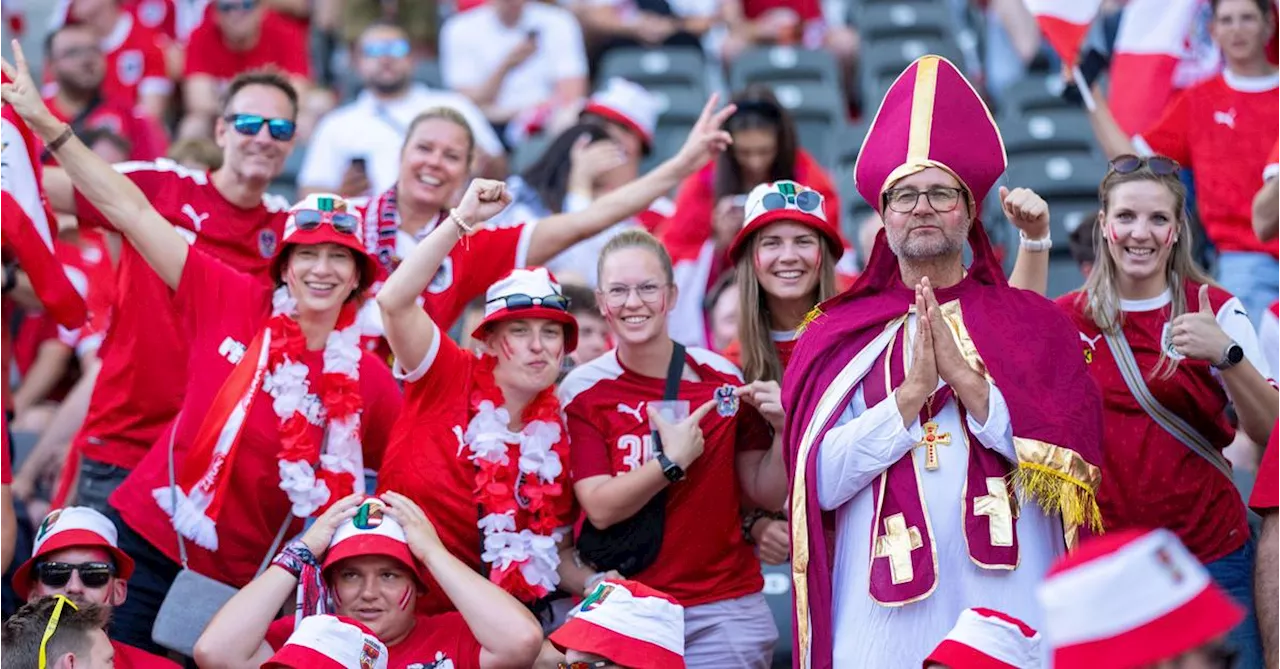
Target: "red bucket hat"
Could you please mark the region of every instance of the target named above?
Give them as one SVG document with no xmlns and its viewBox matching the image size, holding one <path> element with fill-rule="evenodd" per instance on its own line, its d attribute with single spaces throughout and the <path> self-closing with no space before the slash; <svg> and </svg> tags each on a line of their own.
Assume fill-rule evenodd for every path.
<svg viewBox="0 0 1280 669">
<path fill-rule="evenodd" d="M 24 600 L 28 599 L 34 579 L 33 569 L 45 556 L 69 548 L 101 548 L 111 555 L 116 571 L 115 578 L 126 580 L 133 574 L 134 561 L 118 547 L 117 529 L 111 520 L 97 510 L 87 507 L 67 507 L 50 512 L 37 529 L 31 558 L 18 567 L 11 578 L 14 591 Z"/>
<path fill-rule="evenodd" d="M 503 321 L 522 319 L 544 319 L 562 323 L 565 331 L 565 354 L 576 350 L 578 338 L 578 326 L 575 318 L 569 311 L 569 303 L 555 277 L 544 267 L 535 267 L 526 269 L 515 269 L 493 284 L 486 293 L 485 313 L 484 318 L 471 334 L 472 339 L 483 340 L 490 326 Z"/>
<path fill-rule="evenodd" d="M 1044 634 L 1053 648 L 1054 669 L 1129 669 L 1151 665 L 1197 648 L 1232 630 L 1244 617 L 1244 610 L 1214 583 L 1207 571 L 1172 532 L 1162 529 L 1150 531 L 1130 530 L 1115 532 L 1085 543 L 1053 565 L 1036 593 L 1045 613 Z"/>
<path fill-rule="evenodd" d="M 271 265 L 272 279 L 280 278 L 282 268 L 291 246 L 331 243 L 346 247 L 352 251 L 361 272 L 358 294 L 362 294 L 374 282 L 375 262 L 366 250 L 361 217 L 352 212 L 347 200 L 337 195 L 321 193 L 310 195 L 292 206 L 286 222 L 283 237 Z"/>
<path fill-rule="evenodd" d="M 372 631 L 357 621 L 344 617 L 328 615 L 314 615 L 302 618 L 284 645 L 263 665 L 261 669 L 388 669 L 388 649 Z"/>
<path fill-rule="evenodd" d="M 609 79 L 603 89 L 593 94 L 580 114 L 592 114 L 621 125 L 640 137 L 647 152 L 652 145 L 658 118 L 663 106 L 663 101 L 643 87 L 626 79 L 615 77 Z"/>
<path fill-rule="evenodd" d="M 962 612 L 955 626 L 923 662 L 925 668 L 935 663 L 954 669 L 1038 669 L 1042 668 L 1041 653 L 1041 636 L 1023 621 L 998 611 L 984 608 L 970 608 Z"/>
<path fill-rule="evenodd" d="M 570 612 L 568 621 L 547 639 L 562 652 L 570 649 L 601 656 L 621 666 L 654 669 L 684 669 L 684 608 L 668 595 L 637 582 L 628 580 L 605 580 L 576 608 Z"/>
<path fill-rule="evenodd" d="M 348 558 L 373 555 L 387 557 L 397 561 L 416 577 L 420 588 L 424 588 L 429 579 L 424 567 L 417 562 L 410 549 L 402 526 L 392 517 L 383 513 L 385 505 L 379 498 L 367 498 L 355 517 L 341 525 L 336 531 L 324 556 L 322 570 L 326 572 L 337 563 Z"/>
<path fill-rule="evenodd" d="M 748 239 L 757 231 L 774 222 L 789 221 L 810 227 L 825 237 L 831 250 L 838 258 L 843 252 L 844 243 L 837 228 L 827 218 L 825 212 L 825 198 L 817 191 L 794 181 L 782 180 L 758 185 L 748 194 L 745 208 L 745 217 L 743 226 L 733 238 L 729 251 L 730 257 L 735 263 L 745 253 Z"/>
</svg>

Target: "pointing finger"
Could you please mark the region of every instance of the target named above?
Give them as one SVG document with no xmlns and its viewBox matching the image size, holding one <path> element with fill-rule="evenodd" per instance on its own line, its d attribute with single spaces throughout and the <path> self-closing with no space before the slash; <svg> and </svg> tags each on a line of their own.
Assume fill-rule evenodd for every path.
<svg viewBox="0 0 1280 669">
<path fill-rule="evenodd" d="M 694 424 L 700 423 L 701 421 L 717 403 L 717 399 L 711 399 L 706 402 L 691 414 L 689 418 Z"/>
</svg>

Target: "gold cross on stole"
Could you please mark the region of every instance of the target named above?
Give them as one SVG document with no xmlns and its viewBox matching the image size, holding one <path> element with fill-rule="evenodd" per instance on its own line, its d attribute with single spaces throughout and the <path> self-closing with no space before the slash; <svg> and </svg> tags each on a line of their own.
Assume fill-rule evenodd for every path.
<svg viewBox="0 0 1280 669">
<path fill-rule="evenodd" d="M 923 423 L 924 435 L 915 447 L 924 447 L 926 451 L 926 469 L 931 471 L 939 469 L 939 461 L 937 447 L 950 445 L 951 441 L 950 433 L 939 432 L 939 425 L 931 420 Z"/>
<path fill-rule="evenodd" d="M 974 499 L 974 514 L 980 516 L 988 517 L 990 538 L 993 546 L 1013 546 L 1013 518 L 1011 502 L 1005 480 L 1001 477 L 987 477 L 986 482 L 988 494 Z"/>
<path fill-rule="evenodd" d="M 888 516 L 884 520 L 885 533 L 876 539 L 873 558 L 888 558 L 890 562 L 891 580 L 894 585 L 909 582 L 914 578 L 911 556 L 912 551 L 923 548 L 921 535 L 917 527 L 907 527 L 904 514 L 899 513 Z"/>
</svg>

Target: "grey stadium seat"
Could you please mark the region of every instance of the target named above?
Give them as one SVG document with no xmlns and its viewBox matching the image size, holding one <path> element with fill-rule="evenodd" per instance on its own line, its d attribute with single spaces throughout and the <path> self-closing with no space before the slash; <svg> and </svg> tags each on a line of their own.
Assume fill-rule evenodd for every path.
<svg viewBox="0 0 1280 669">
<path fill-rule="evenodd" d="M 786 83 L 778 82 L 771 86 L 779 101 L 788 111 L 795 121 L 800 144 L 824 164 L 829 164 L 836 131 L 843 128 L 846 115 L 842 93 L 837 89 L 822 83 Z"/>
<path fill-rule="evenodd" d="M 690 48 L 617 48 L 607 52 L 599 68 L 598 81 L 603 85 L 609 78 L 618 77 L 633 81 L 651 91 L 696 90 L 700 93 L 705 90 L 705 63 L 701 50 Z"/>
<path fill-rule="evenodd" d="M 864 43 L 860 64 L 860 69 L 864 104 L 869 104 L 871 109 L 878 109 L 885 93 L 894 80 L 914 61 L 922 56 L 932 54 L 945 58 L 958 67 L 963 67 L 963 56 L 952 39 L 924 39 L 915 37 L 903 39 L 882 39 Z"/>
<path fill-rule="evenodd" d="M 1066 151 L 1092 152 L 1096 146 L 1096 140 L 1088 119 L 1082 110 L 1068 109 L 1026 112 L 1022 114 L 1001 116 L 998 123 L 1007 152 L 1011 155 L 1037 153 L 1041 154 Z"/>
<path fill-rule="evenodd" d="M 1007 173 L 1008 184 L 1030 188 L 1038 193 L 1052 205 L 1057 200 L 1068 198 L 1095 198 L 1098 186 L 1107 169 L 1106 159 L 1085 152 L 1066 152 L 1046 157 L 1038 155 L 1020 156 L 1010 156 Z"/>
<path fill-rule="evenodd" d="M 1080 273 L 1079 268 L 1073 259 L 1068 256 L 1059 256 L 1050 259 L 1048 271 L 1046 298 L 1053 299 L 1079 288 L 1083 285 L 1084 279 Z"/>
<path fill-rule="evenodd" d="M 1059 74 L 1042 75 L 1030 74 L 1019 81 L 1007 87 L 1003 93 L 1000 111 L 1001 116 L 1016 115 L 1029 112 L 1064 109 L 1077 109 L 1075 105 L 1065 100 L 1060 96 L 1065 86 Z"/>
<path fill-rule="evenodd" d="M 653 148 L 650 155 L 643 163 L 642 170 L 647 171 L 677 152 L 685 140 L 691 127 L 698 117 L 706 101 L 704 92 L 700 90 L 669 90 L 655 92 L 663 107 L 658 119 Z"/>
<path fill-rule="evenodd" d="M 856 13 L 854 22 L 864 40 L 875 40 L 887 38 L 928 37 L 938 38 L 952 35 L 955 30 L 953 16 L 949 8 L 941 2 L 917 2 L 873 3 L 865 5 Z"/>
<path fill-rule="evenodd" d="M 750 49 L 737 58 L 732 64 L 730 75 L 731 88 L 735 91 L 740 91 L 751 83 L 800 82 L 821 83 L 837 89 L 840 85 L 839 67 L 833 55 L 823 51 L 798 49 L 787 45 Z"/>
<path fill-rule="evenodd" d="M 834 147 L 834 153 L 830 166 L 836 170 L 846 174 L 851 174 L 870 124 L 869 119 L 865 118 L 861 122 L 847 125 L 840 129 L 833 143 Z"/>
</svg>

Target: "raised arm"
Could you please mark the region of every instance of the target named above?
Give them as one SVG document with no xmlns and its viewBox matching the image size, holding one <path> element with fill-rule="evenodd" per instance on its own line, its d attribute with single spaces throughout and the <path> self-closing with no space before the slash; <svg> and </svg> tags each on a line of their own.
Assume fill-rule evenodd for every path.
<svg viewBox="0 0 1280 669">
<path fill-rule="evenodd" d="M 1048 268 L 1050 247 L 1047 242 L 1050 236 L 1050 214 L 1047 203 L 1031 189 L 1016 188 L 1012 191 L 1002 186 L 999 193 L 1005 217 L 1020 231 L 1020 242 L 1013 270 L 1008 281 L 1013 287 L 1031 291 L 1044 296 L 1047 292 Z"/>
<path fill-rule="evenodd" d="M 32 129 L 53 151 L 74 186 L 129 240 L 170 289 L 177 288 L 187 257 L 188 245 L 167 221 L 152 207 L 147 198 L 135 184 L 94 153 L 72 134 L 65 141 L 57 142 L 70 127 L 50 112 L 41 98 L 38 86 L 33 80 L 20 45 L 15 39 L 12 43 L 16 65 L 3 61 L 3 70 L 12 82 L 0 85 L 0 96 L 29 124 Z"/>
<path fill-rule="evenodd" d="M 540 265 L 574 244 L 601 232 L 613 225 L 642 211 L 658 198 L 671 191 L 731 144 L 733 139 L 721 127 L 737 108 L 733 104 L 717 111 L 718 95 L 712 94 L 681 150 L 675 155 L 639 179 L 600 198 L 585 210 L 555 215 L 542 220 L 533 231 L 528 256 L 529 265 Z"/>
<path fill-rule="evenodd" d="M 381 313 L 385 335 L 400 367 L 406 370 L 416 369 L 431 348 L 438 329 L 430 317 L 417 301 L 458 240 L 473 233 L 484 222 L 510 204 L 511 198 L 503 182 L 480 179 L 471 182 L 458 207 L 417 246 L 385 282 L 375 298 Z"/>
<path fill-rule="evenodd" d="M 1262 241 L 1269 241 L 1275 239 L 1280 231 L 1280 179 L 1273 177 L 1267 181 L 1254 197 L 1252 205 L 1252 218 L 1253 228 L 1258 239 Z"/>
<path fill-rule="evenodd" d="M 1091 125 L 1100 146 L 1109 160 L 1121 155 L 1137 153 L 1131 139 L 1116 122 L 1106 101 L 1106 97 L 1099 85 L 1093 84 L 1091 91 L 1096 104 L 1094 110 L 1088 113 Z"/>
</svg>

